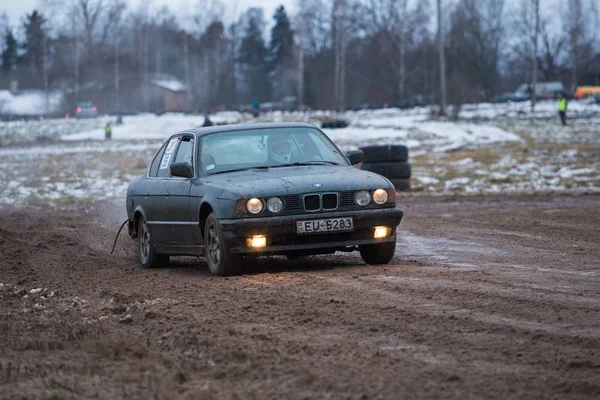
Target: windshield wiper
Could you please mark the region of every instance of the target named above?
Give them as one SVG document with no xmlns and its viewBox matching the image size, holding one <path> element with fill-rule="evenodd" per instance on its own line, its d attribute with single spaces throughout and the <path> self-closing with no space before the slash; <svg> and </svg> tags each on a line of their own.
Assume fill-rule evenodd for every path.
<svg viewBox="0 0 600 400">
<path fill-rule="evenodd" d="M 256 166 L 254 167 L 248 167 L 233 169 L 226 170 L 215 172 L 208 175 L 213 175 L 226 173 L 244 171 L 256 169 L 268 169 L 272 167 L 268 166 Z"/>
<path fill-rule="evenodd" d="M 339 165 L 341 164 L 333 161 L 323 160 L 310 160 L 308 161 L 304 161 L 292 163 L 273 166 L 274 167 L 284 167 L 295 166 L 314 165 L 326 164 L 333 165 Z"/>
</svg>

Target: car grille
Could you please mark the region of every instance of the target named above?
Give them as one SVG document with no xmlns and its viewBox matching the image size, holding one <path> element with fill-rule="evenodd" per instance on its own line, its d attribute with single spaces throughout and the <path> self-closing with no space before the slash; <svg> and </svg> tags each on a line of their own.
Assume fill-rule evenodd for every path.
<svg viewBox="0 0 600 400">
<path fill-rule="evenodd" d="M 320 196 L 315 194 L 316 195 L 308 195 L 304 196 L 304 207 L 306 211 L 316 211 L 320 209 L 321 207 L 320 200 Z"/>
<path fill-rule="evenodd" d="M 338 208 L 338 195 L 335 193 L 326 193 L 328 194 L 323 194 L 321 198 L 323 211 L 324 210 L 334 210 Z"/>
<path fill-rule="evenodd" d="M 355 202 L 354 198 L 355 192 L 344 192 L 340 193 L 340 207 L 352 207 L 356 205 Z"/>
<path fill-rule="evenodd" d="M 285 206 L 285 210 L 288 211 L 297 211 L 302 209 L 299 196 L 295 195 L 290 195 L 288 196 L 284 196 L 283 198 Z"/>
<path fill-rule="evenodd" d="M 366 207 L 357 206 L 354 199 L 355 191 L 343 191 L 345 192 L 318 194 L 309 194 L 304 196 L 300 195 L 291 195 L 283 196 L 284 204 L 284 211 L 291 213 L 296 213 L 300 211 L 308 211 L 313 212 L 317 211 L 348 210 L 364 209 Z"/>
</svg>

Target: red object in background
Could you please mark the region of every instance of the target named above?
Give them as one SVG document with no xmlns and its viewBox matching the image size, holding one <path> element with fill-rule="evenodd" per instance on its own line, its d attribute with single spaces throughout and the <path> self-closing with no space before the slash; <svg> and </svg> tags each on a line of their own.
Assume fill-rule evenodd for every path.
<svg viewBox="0 0 600 400">
<path fill-rule="evenodd" d="M 97 111 L 97 107 L 95 106 L 93 106 L 93 110 L 96 111 Z"/>
<path fill-rule="evenodd" d="M 81 112 L 82 108 L 81 110 L 81 107 L 77 107 L 76 111 L 79 112 Z"/>
</svg>

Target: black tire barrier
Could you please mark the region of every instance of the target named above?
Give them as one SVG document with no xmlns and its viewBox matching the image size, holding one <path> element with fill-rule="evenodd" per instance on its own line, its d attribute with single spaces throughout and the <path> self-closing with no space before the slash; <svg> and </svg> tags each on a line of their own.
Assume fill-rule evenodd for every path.
<svg viewBox="0 0 600 400">
<path fill-rule="evenodd" d="M 411 176 L 411 165 L 406 162 L 384 162 L 372 163 L 362 162 L 361 169 L 379 174 L 384 176 L 389 179 L 409 179 Z"/>
<path fill-rule="evenodd" d="M 364 162 L 367 163 L 396 162 L 408 162 L 408 148 L 404 145 L 370 145 L 366 146 L 360 147 L 364 154 Z"/>
<path fill-rule="evenodd" d="M 410 179 L 406 178 L 407 179 L 390 179 L 390 181 L 394 186 L 397 191 L 405 191 L 410 190 L 411 186 L 410 185 Z"/>
<path fill-rule="evenodd" d="M 332 120 L 328 121 L 324 121 L 321 126 L 324 129 L 331 129 L 344 128 L 348 126 L 350 124 L 346 121 L 342 120 Z"/>
</svg>

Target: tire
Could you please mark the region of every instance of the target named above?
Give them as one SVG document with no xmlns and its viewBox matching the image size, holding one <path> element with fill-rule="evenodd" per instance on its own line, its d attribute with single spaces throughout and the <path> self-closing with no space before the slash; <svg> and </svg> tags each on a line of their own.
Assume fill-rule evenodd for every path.
<svg viewBox="0 0 600 400">
<path fill-rule="evenodd" d="M 367 163 L 396 162 L 408 162 L 408 148 L 403 145 L 371 145 L 369 146 L 365 146 L 358 148 L 364 152 L 364 162 Z"/>
<path fill-rule="evenodd" d="M 337 120 L 336 123 L 336 127 L 339 128 L 346 128 L 348 126 L 348 122 L 343 120 Z"/>
<path fill-rule="evenodd" d="M 156 268 L 168 266 L 170 257 L 167 255 L 163 255 L 155 253 L 155 243 L 148 229 L 145 218 L 141 216 L 138 223 L 138 246 L 139 258 L 142 265 L 147 268 Z"/>
<path fill-rule="evenodd" d="M 396 244 L 395 240 L 392 242 L 387 242 L 367 245 L 363 245 L 359 247 L 360 254 L 363 261 L 370 265 L 380 265 L 387 264 L 393 259 L 395 252 Z"/>
<path fill-rule="evenodd" d="M 404 178 L 406 179 L 390 179 L 391 183 L 395 186 L 396 191 L 405 191 L 410 190 L 411 186 L 410 183 L 410 179 Z"/>
<path fill-rule="evenodd" d="M 240 274 L 243 260 L 243 257 L 229 253 L 229 247 L 225 240 L 221 227 L 216 217 L 211 213 L 206 220 L 204 234 L 205 257 L 210 271 L 213 275 L 224 276 L 236 275 Z"/>
<path fill-rule="evenodd" d="M 348 126 L 349 125 L 347 121 L 343 120 L 328 120 L 330 121 L 325 121 L 321 124 L 322 129 L 329 129 L 344 128 Z"/>
<path fill-rule="evenodd" d="M 361 169 L 379 174 L 384 176 L 389 179 L 407 179 L 411 177 L 411 164 L 404 162 L 388 162 L 372 163 L 362 162 Z"/>
</svg>

